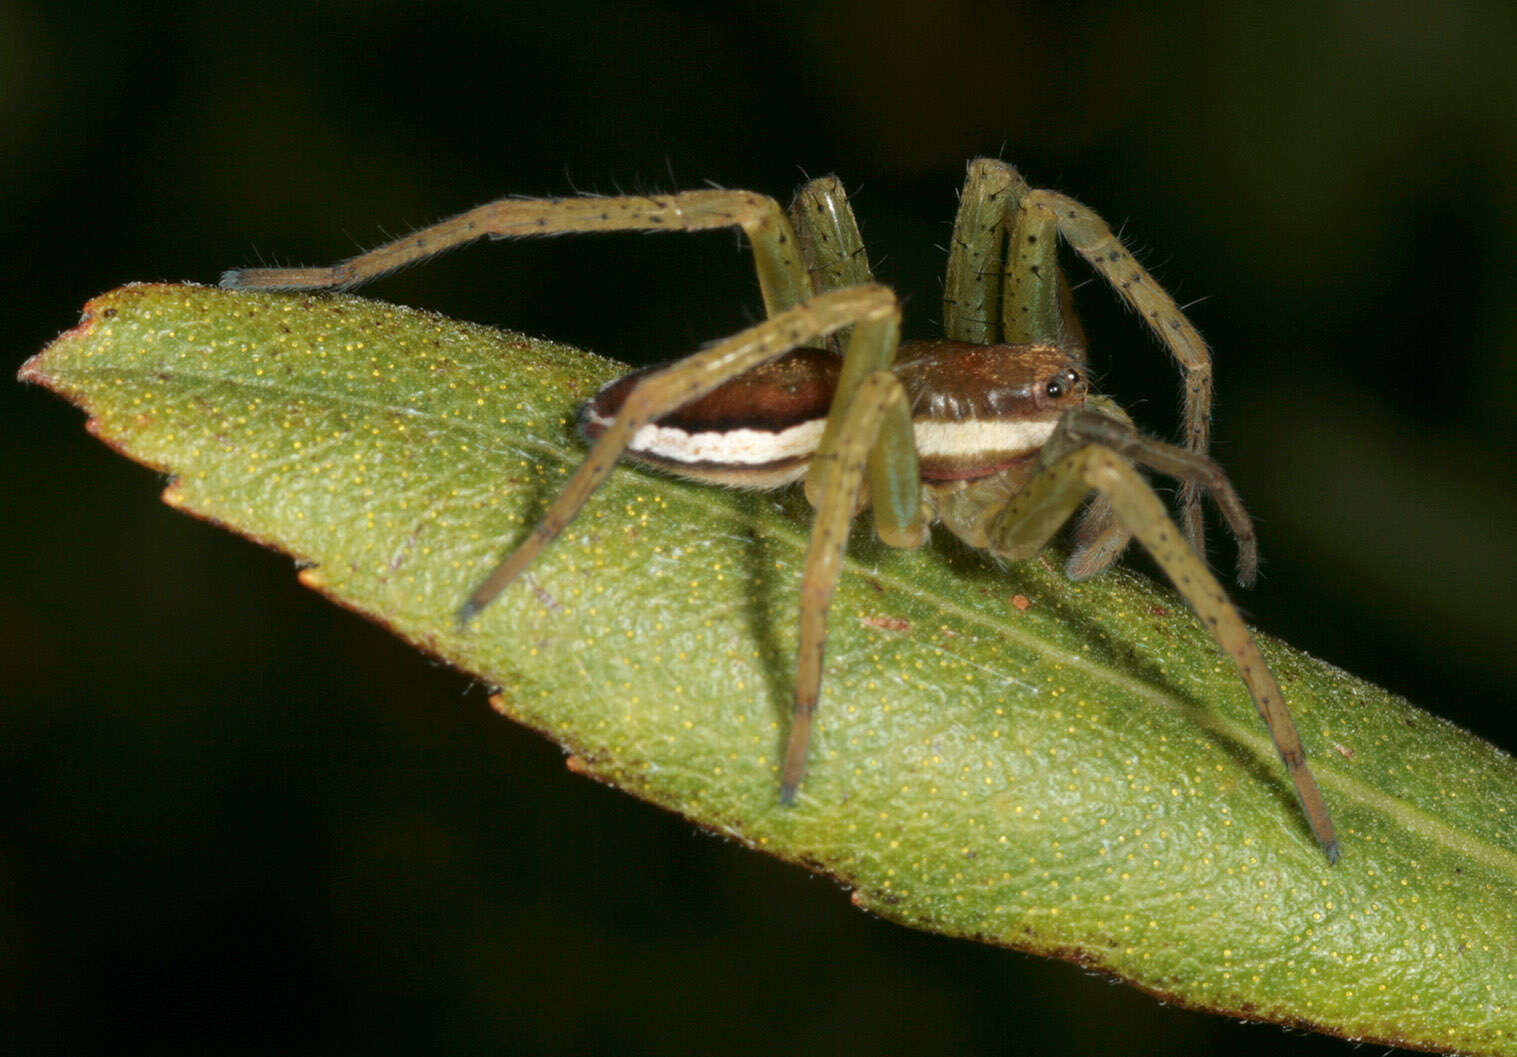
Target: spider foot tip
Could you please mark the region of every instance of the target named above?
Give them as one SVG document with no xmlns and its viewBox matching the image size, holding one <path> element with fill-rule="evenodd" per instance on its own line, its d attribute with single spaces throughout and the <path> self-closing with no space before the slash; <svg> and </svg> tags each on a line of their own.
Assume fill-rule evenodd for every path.
<svg viewBox="0 0 1517 1057">
<path fill-rule="evenodd" d="M 1236 569 L 1237 582 L 1244 588 L 1252 588 L 1257 580 L 1260 563 L 1256 544 L 1249 541 L 1240 546 L 1237 558 Z"/>
<path fill-rule="evenodd" d="M 455 613 L 455 622 L 458 631 L 465 631 L 484 607 L 472 599 L 462 604 Z"/>
</svg>

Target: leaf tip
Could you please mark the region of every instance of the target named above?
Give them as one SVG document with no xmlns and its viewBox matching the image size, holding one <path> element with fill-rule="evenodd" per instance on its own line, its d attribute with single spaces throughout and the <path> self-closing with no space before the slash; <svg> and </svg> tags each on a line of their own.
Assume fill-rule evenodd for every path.
<svg viewBox="0 0 1517 1057">
<path fill-rule="evenodd" d="M 17 380 L 24 383 L 40 385 L 49 388 L 53 388 L 52 382 L 43 365 L 43 360 L 45 355 L 45 351 L 38 353 L 27 359 L 18 370 Z"/>
<path fill-rule="evenodd" d="M 119 313 L 118 302 L 144 294 L 178 289 L 175 284 L 131 283 L 99 295 L 87 301 L 82 309 L 79 321 L 22 364 L 17 374 L 18 381 L 42 386 L 67 397 L 64 385 L 48 369 L 50 360 L 61 354 L 58 350 L 70 344 L 88 339 L 101 321 L 113 320 Z"/>
</svg>

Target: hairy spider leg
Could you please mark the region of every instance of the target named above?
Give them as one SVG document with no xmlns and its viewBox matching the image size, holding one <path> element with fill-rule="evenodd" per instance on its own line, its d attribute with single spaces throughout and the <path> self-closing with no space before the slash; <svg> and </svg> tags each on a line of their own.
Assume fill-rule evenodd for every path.
<svg viewBox="0 0 1517 1057">
<path fill-rule="evenodd" d="M 1086 340 L 1083 329 L 1074 311 L 1072 290 L 1063 269 L 1059 266 L 1057 231 L 1046 226 L 1044 212 L 1027 206 L 1037 193 L 1024 186 L 1023 192 L 1008 203 L 1009 217 L 1007 224 L 1008 240 L 1000 310 L 1002 340 L 1009 343 L 1054 344 L 1071 352 L 1073 359 L 1084 365 Z"/>
<path fill-rule="evenodd" d="M 1091 578 L 1113 565 L 1131 542 L 1131 534 L 1115 515 L 1109 499 L 1097 491 L 1080 514 L 1071 535 L 1071 549 L 1065 564 L 1065 576 L 1076 581 Z M 1128 414 L 1112 399 L 1092 393 L 1086 399 L 1084 411 L 1096 414 L 1108 420 L 1123 424 L 1136 433 L 1138 429 Z M 1252 523 L 1247 526 L 1252 538 Z"/>
<path fill-rule="evenodd" d="M 781 802 L 792 803 L 801 780 L 819 696 L 826 640 L 828 611 L 837 585 L 866 470 L 876 529 L 887 543 L 900 547 L 920 547 L 928 535 L 909 404 L 902 383 L 888 368 L 872 370 L 860 381 L 846 407 L 832 416 L 841 420 L 832 445 L 814 455 L 808 486 L 818 480 L 820 493 L 803 569 L 799 655 L 794 711 L 781 774 Z M 898 331 L 898 318 L 880 321 L 890 330 Z M 855 331 L 862 335 L 867 324 L 861 323 Z"/>
<path fill-rule="evenodd" d="M 1213 385 L 1211 355 L 1206 343 L 1167 292 L 1138 262 L 1097 214 L 1075 200 L 1052 191 L 1036 190 L 1029 192 L 1021 201 L 1022 216 L 1015 226 L 1017 236 L 1052 244 L 1055 231 L 1112 286 L 1124 301 L 1144 319 L 1184 370 L 1184 447 L 1204 457 L 1209 451 Z M 1190 481 L 1182 485 L 1179 500 L 1181 523 L 1193 547 L 1204 557 L 1205 547 L 1199 488 Z"/>
<path fill-rule="evenodd" d="M 805 265 L 815 293 L 874 282 L 864 244 L 844 187 L 836 176 L 829 175 L 808 181 L 797 192 L 788 209 L 787 214 L 799 240 Z M 827 344 L 830 351 L 842 356 L 850 337 L 850 327 L 829 336 Z"/>
<path fill-rule="evenodd" d="M 984 345 L 1000 342 L 1000 302 L 1005 260 L 1006 226 L 1009 201 L 1017 201 L 1028 188 L 1013 168 L 980 159 L 970 162 L 949 245 L 942 306 L 943 335 L 951 340 Z"/>
<path fill-rule="evenodd" d="M 837 440 L 819 449 L 811 465 L 821 491 L 802 575 L 799 654 L 792 723 L 781 775 L 781 802 L 792 803 L 801 778 L 820 691 L 828 609 L 837 584 L 850 526 L 857 507 L 861 469 L 867 460 L 876 529 L 885 540 L 899 546 L 919 546 L 927 537 L 910 415 L 900 383 L 888 369 L 872 370 L 844 410 L 831 413 L 844 421 Z M 498 565 L 460 610 L 459 621 L 466 623 L 508 586 L 579 512 L 642 427 L 707 394 L 728 381 L 791 350 L 850 326 L 853 330 L 842 372 L 854 363 L 890 364 L 899 340 L 900 310 L 893 292 L 879 285 L 860 285 L 830 291 L 640 380 L 630 391 L 612 422 L 530 535 Z"/>
<path fill-rule="evenodd" d="M 838 177 L 829 175 L 808 181 L 797 192 L 787 212 L 801 246 L 803 258 L 815 292 L 820 293 L 849 286 L 874 282 L 865 247 L 845 189 Z"/>
<path fill-rule="evenodd" d="M 1101 443 L 1086 442 L 1063 454 L 1033 477 L 986 526 L 988 549 L 1012 561 L 1035 555 L 1093 490 L 1109 499 L 1117 518 L 1142 542 L 1235 665 L 1254 702 L 1295 785 L 1296 792 L 1313 833 L 1331 863 L 1338 861 L 1339 849 L 1332 820 L 1306 760 L 1303 746 L 1277 683 L 1246 626 L 1219 583 L 1167 515 L 1163 504 L 1125 456 Z M 1139 458 L 1149 465 L 1169 462 L 1170 456 L 1156 441 L 1157 446 Z M 1055 448 L 1078 442 L 1050 439 Z"/>
<path fill-rule="evenodd" d="M 813 292 L 796 235 L 784 212 L 772 198 L 748 191 L 703 190 L 664 195 L 560 198 L 504 198 L 480 206 L 328 267 L 230 270 L 222 274 L 220 284 L 223 288 L 274 290 L 350 289 L 400 268 L 484 237 L 509 238 L 614 231 L 699 231 L 738 226 L 749 237 L 767 316 L 774 316 L 803 302 Z"/>
<path fill-rule="evenodd" d="M 1089 397 L 1084 408 L 1067 412 L 1040 455 L 1042 465 L 1051 465 L 1085 444 L 1099 444 L 1138 464 L 1197 487 L 1210 497 L 1237 543 L 1237 579 L 1244 587 L 1253 585 L 1258 569 L 1258 545 L 1253 523 L 1228 476 L 1212 459 L 1143 434 L 1117 405 L 1102 396 Z M 1100 548 L 1096 540 L 1082 540 L 1082 532 L 1091 528 L 1082 522 L 1066 572 L 1073 580 L 1086 579 L 1111 563 L 1082 555 L 1081 547 Z M 1094 503 L 1110 505 L 1103 493 L 1097 493 Z M 1130 536 L 1115 518 L 1114 523 L 1124 539 Z"/>
</svg>

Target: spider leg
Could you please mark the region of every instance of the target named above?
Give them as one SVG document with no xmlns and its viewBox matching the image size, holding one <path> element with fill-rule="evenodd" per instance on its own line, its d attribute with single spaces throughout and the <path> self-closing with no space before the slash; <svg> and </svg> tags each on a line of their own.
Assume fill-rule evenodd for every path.
<svg viewBox="0 0 1517 1057">
<path fill-rule="evenodd" d="M 816 512 L 803 570 L 799 656 L 793 719 L 781 773 L 781 802 L 792 803 L 802 776 L 820 690 L 829 606 L 837 584 L 853 518 L 859 509 L 862 484 L 867 471 L 870 502 L 877 534 L 890 546 L 915 548 L 927 541 L 929 517 L 923 508 L 921 478 L 909 402 L 900 380 L 890 370 L 899 347 L 899 310 L 890 315 L 858 322 L 849 343 L 825 427 L 805 480 L 805 492 Z"/>
<path fill-rule="evenodd" d="M 792 803 L 801 780 L 820 691 L 829 606 L 839 579 L 842 561 L 866 472 L 877 530 L 886 542 L 896 546 L 919 547 L 927 538 L 927 519 L 922 509 L 921 489 L 908 400 L 901 382 L 886 368 L 870 372 L 857 386 L 845 408 L 832 414 L 840 420 L 834 443 L 813 458 L 813 474 L 821 489 L 803 572 L 798 672 L 793 717 L 781 774 L 781 802 Z"/>
<path fill-rule="evenodd" d="M 1119 521 L 1143 543 L 1239 671 L 1293 781 L 1306 818 L 1330 862 L 1336 862 L 1339 852 L 1333 824 L 1318 786 L 1307 765 L 1302 744 L 1278 684 L 1238 612 L 1202 560 L 1170 520 L 1161 501 L 1124 455 L 1101 443 L 1085 443 L 1045 466 L 987 525 L 990 550 L 1011 560 L 1029 557 L 1039 551 L 1093 489 L 1110 501 Z M 1146 448 L 1144 461 L 1152 464 L 1168 461 L 1169 453 Z"/>
<path fill-rule="evenodd" d="M 739 190 L 701 190 L 665 195 L 529 199 L 504 198 L 480 206 L 328 267 L 230 270 L 224 273 L 219 284 L 224 288 L 274 290 L 351 289 L 397 269 L 484 237 L 505 238 L 613 231 L 699 231 L 738 226 L 749 236 L 767 315 L 772 316 L 801 303 L 811 295 L 811 286 L 791 224 L 772 197 Z"/>
<path fill-rule="evenodd" d="M 788 209 L 788 216 L 800 244 L 803 260 L 813 288 L 818 293 L 874 281 L 866 250 L 843 184 L 836 176 L 829 175 L 809 181 L 798 190 Z M 828 349 L 841 356 L 850 339 L 850 328 L 845 328 L 828 338 Z"/>
<path fill-rule="evenodd" d="M 943 298 L 943 330 L 947 339 L 989 345 L 1001 341 L 1000 306 L 1008 213 L 1029 189 L 1014 168 L 989 158 L 970 161 L 951 237 Z"/>
<path fill-rule="evenodd" d="M 727 381 L 790 350 L 822 338 L 843 327 L 856 323 L 854 343 L 883 340 L 898 325 L 899 309 L 894 294 L 886 288 L 869 284 L 835 291 L 814 298 L 641 379 L 631 390 L 615 417 L 527 538 L 499 563 L 458 612 L 460 623 L 467 623 L 505 589 L 572 520 L 609 473 L 636 433 L 644 426 L 705 395 Z"/>
<path fill-rule="evenodd" d="M 1258 544 L 1252 521 L 1227 475 L 1211 459 L 1141 433 L 1114 402 L 1097 396 L 1089 399 L 1085 408 L 1066 412 L 1039 456 L 1044 465 L 1052 465 L 1068 453 L 1090 443 L 1100 444 L 1138 464 L 1204 490 L 1219 510 L 1237 543 L 1237 580 L 1243 587 L 1253 586 L 1258 570 Z M 1101 572 L 1121 553 L 1130 537 L 1105 496 L 1099 493 L 1077 526 L 1075 547 L 1065 573 L 1077 581 Z"/>
<path fill-rule="evenodd" d="M 1028 191 L 1012 205 L 1008 228 L 1008 249 L 1000 308 L 1003 338 L 1007 343 L 1054 344 L 1069 352 L 1074 361 L 1084 363 L 1086 338 L 1073 308 L 1072 290 L 1058 260 L 1058 229 L 1049 222 L 1045 211 L 1027 206 L 1027 198 L 1036 192 Z"/>
<path fill-rule="evenodd" d="M 827 477 L 831 472 L 847 415 L 864 380 L 876 371 L 889 371 L 895 360 L 899 346 L 900 317 L 898 311 L 892 319 L 878 321 L 880 332 L 866 337 L 858 333 L 850 342 L 840 371 L 824 429 L 805 480 L 805 493 L 813 508 L 820 508 L 828 491 Z M 893 534 L 898 535 L 917 513 L 918 501 L 905 502 L 903 488 L 919 489 L 920 483 L 915 443 L 907 410 L 905 426 L 888 431 L 887 443 L 891 445 L 900 472 L 894 475 L 898 484 L 878 496 L 881 505 L 876 508 L 876 524 L 889 543 Z"/>
<path fill-rule="evenodd" d="M 1203 457 L 1209 448 L 1212 395 L 1212 367 L 1210 353 L 1205 341 L 1166 291 L 1136 260 L 1097 213 L 1071 198 L 1049 190 L 1031 190 L 1021 200 L 1022 217 L 1014 225 L 1020 237 L 1045 241 L 1056 231 L 1103 277 L 1130 307 L 1139 313 L 1185 371 L 1185 447 Z M 1204 555 L 1204 529 L 1200 509 L 1200 489 L 1194 482 L 1185 481 L 1180 494 L 1181 523 L 1195 550 Z"/>
<path fill-rule="evenodd" d="M 865 247 L 844 187 L 838 177 L 829 175 L 809 181 L 798 190 L 788 210 L 788 216 L 800 242 L 803 258 L 814 289 L 818 293 L 873 281 Z"/>
<path fill-rule="evenodd" d="M 1090 499 L 1071 533 L 1072 550 L 1065 566 L 1065 576 L 1078 581 L 1097 575 L 1115 562 L 1130 543 L 1132 536 L 1117 518 L 1109 500 L 1098 492 Z M 1091 394 L 1085 401 L 1085 407 L 1136 429 L 1130 418 L 1122 408 L 1109 398 Z M 1061 448 L 1068 428 L 1062 418 L 1040 455 L 1040 459 L 1052 461 L 1050 457 Z"/>
</svg>

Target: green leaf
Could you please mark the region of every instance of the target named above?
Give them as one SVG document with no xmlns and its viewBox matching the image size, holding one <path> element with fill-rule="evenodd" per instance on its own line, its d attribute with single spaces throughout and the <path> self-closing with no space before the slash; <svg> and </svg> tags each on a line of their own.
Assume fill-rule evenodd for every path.
<svg viewBox="0 0 1517 1057">
<path fill-rule="evenodd" d="M 82 323 L 25 366 L 21 377 L 56 389 L 90 413 L 93 432 L 131 457 L 174 475 L 165 500 L 296 556 L 304 582 L 498 687 L 497 708 L 563 743 L 574 767 L 753 847 L 837 877 L 861 907 L 905 924 L 1073 960 L 1180 1004 L 1404 1046 L 1517 1055 L 1517 767 L 1510 756 L 1362 681 L 1265 638 L 1262 645 L 1285 689 L 1342 836 L 1343 862 L 1330 868 L 1305 827 L 1284 770 L 1230 665 L 1174 595 L 1123 569 L 1077 586 L 1039 560 L 1002 569 L 944 539 L 909 553 L 858 540 L 832 611 L 826 682 L 808 773 L 795 808 L 779 807 L 775 789 L 794 670 L 798 569 L 809 526 L 804 501 L 793 495 L 747 495 L 620 470 L 543 558 L 466 632 L 452 620 L 460 601 L 508 546 L 520 539 L 581 457 L 572 422 L 577 402 L 620 368 L 572 349 L 355 298 L 236 294 L 192 287 L 130 286 L 92 301 Z"/>
</svg>

